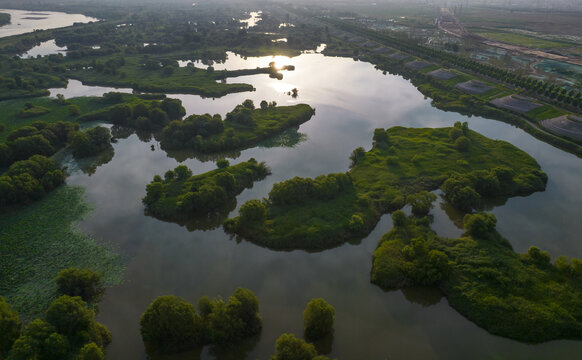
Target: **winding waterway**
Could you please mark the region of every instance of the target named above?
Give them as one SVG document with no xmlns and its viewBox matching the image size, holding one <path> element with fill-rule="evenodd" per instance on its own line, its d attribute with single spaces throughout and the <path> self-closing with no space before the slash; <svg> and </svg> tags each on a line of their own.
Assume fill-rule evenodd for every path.
<svg viewBox="0 0 582 360">
<path fill-rule="evenodd" d="M 60 12 L 44 11 L 38 12 L 34 11 L 5 9 L 0 9 L 0 13 L 7 13 L 11 15 L 11 20 L 10 24 L 0 27 L 0 38 L 15 35 L 27 33 L 37 30 L 44 30 L 64 27 L 73 25 L 75 23 L 86 23 L 100 20 L 80 14 L 71 14 Z"/>
<path fill-rule="evenodd" d="M 582 341 L 557 341 L 531 345 L 491 335 L 456 313 L 437 292 L 425 289 L 385 292 L 369 282 L 372 254 L 380 237 L 393 226 L 389 215 L 384 216 L 373 232 L 361 242 L 315 253 L 302 251 L 278 252 L 265 249 L 245 241 L 232 240 L 219 228 L 208 231 L 188 231 L 186 227 L 145 216 L 141 202 L 147 184 L 155 174 L 160 174 L 180 164 L 161 150 L 155 140 L 142 141 L 133 135 L 114 144 L 115 155 L 110 163 L 100 166 L 92 176 L 76 170 L 68 179 L 68 184 L 85 186 L 88 199 L 97 208 L 80 226 L 99 240 L 113 243 L 126 258 L 127 267 L 124 284 L 108 289 L 100 307 L 98 319 L 110 328 L 114 339 L 107 352 L 108 359 L 146 359 L 139 331 L 140 315 L 152 300 L 161 295 L 176 294 L 195 304 L 202 295 L 227 297 L 239 286 L 250 288 L 259 297 L 264 328 L 255 346 L 240 346 L 214 356 L 206 347 L 199 356 L 204 359 L 242 359 L 269 359 L 279 334 L 291 332 L 301 336 L 303 308 L 312 297 L 322 297 L 336 308 L 335 334 L 330 356 L 342 359 L 405 359 L 576 358 L 582 351 Z M 233 79 L 252 84 L 257 91 L 233 94 L 217 99 L 206 99 L 191 95 L 170 95 L 182 100 L 188 113 L 218 113 L 223 115 L 245 99 L 275 101 L 279 104 L 307 103 L 316 108 L 316 115 L 298 129 L 306 138 L 293 147 L 259 147 L 243 151 L 232 163 L 255 158 L 268 164 L 273 174 L 238 196 L 238 206 L 248 199 L 266 197 L 273 183 L 295 177 L 347 171 L 351 151 L 358 146 L 370 149 L 374 128 L 395 126 L 424 127 L 450 126 L 457 121 L 468 121 L 470 128 L 492 138 L 508 141 L 532 155 L 549 175 L 546 192 L 511 199 L 491 211 L 498 217 L 498 231 L 508 238 L 517 252 L 525 252 L 530 245 L 537 245 L 555 255 L 582 257 L 582 222 L 577 220 L 582 203 L 582 160 L 537 140 L 521 130 L 500 122 L 437 110 L 405 79 L 375 70 L 373 65 L 344 58 L 325 57 L 320 54 L 305 54 L 294 58 L 275 58 L 282 64 L 295 65 L 296 71 L 284 72 L 284 79 L 279 81 L 262 74 Z M 458 236 L 461 232 L 438 204 L 433 211 L 435 218 L 434 228 L 440 235 Z M 52 94 L 65 93 L 67 97 L 99 94 L 107 90 L 71 82 L 69 90 L 53 89 Z M 189 158 L 182 162 L 198 174 L 216 168 L 214 162 Z M 271 57 L 246 59 L 249 68 L 270 63 Z M 300 91 L 296 99 L 287 94 L 294 87 Z M 176 357 L 187 359 L 198 358 L 198 353 Z"/>
</svg>

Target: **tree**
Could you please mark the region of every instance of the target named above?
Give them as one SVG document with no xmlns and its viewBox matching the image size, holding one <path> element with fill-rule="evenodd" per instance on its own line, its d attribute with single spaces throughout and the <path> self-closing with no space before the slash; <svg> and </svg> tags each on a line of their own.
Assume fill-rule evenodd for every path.
<svg viewBox="0 0 582 360">
<path fill-rule="evenodd" d="M 228 167 L 230 165 L 229 161 L 223 158 L 217 161 L 216 164 L 219 169 L 223 169 Z"/>
<path fill-rule="evenodd" d="M 455 146 L 459 151 L 464 152 L 468 151 L 471 145 L 471 141 L 465 136 L 459 136 L 455 141 Z"/>
<path fill-rule="evenodd" d="M 243 107 L 250 109 L 250 110 L 254 110 L 255 108 L 254 102 L 252 101 L 253 100 L 247 99 L 242 103 Z"/>
<path fill-rule="evenodd" d="M 374 142 L 374 146 L 381 148 L 386 148 L 389 144 L 389 138 L 387 133 L 384 129 L 378 128 L 374 130 L 373 140 Z"/>
<path fill-rule="evenodd" d="M 262 201 L 257 199 L 252 200 L 248 201 L 242 205 L 239 211 L 239 220 L 240 224 L 259 223 L 265 222 L 267 211 L 265 204 Z"/>
<path fill-rule="evenodd" d="M 365 157 L 365 150 L 363 147 L 359 147 L 355 149 L 350 156 L 351 163 L 351 167 L 353 167 L 363 160 Z"/>
<path fill-rule="evenodd" d="M 259 299 L 251 290 L 238 287 L 229 299 L 229 304 L 236 304 L 236 306 L 232 306 L 236 316 L 242 321 L 244 325 L 240 337 L 246 337 L 255 335 L 262 329 L 262 320 L 259 314 Z"/>
<path fill-rule="evenodd" d="M 402 227 L 406 225 L 407 219 L 406 214 L 401 210 L 397 210 L 392 213 L 392 218 L 394 226 L 395 227 Z"/>
<path fill-rule="evenodd" d="M 93 271 L 89 269 L 68 268 L 60 271 L 57 276 L 56 280 L 59 293 L 71 296 L 79 296 L 86 302 L 98 302 L 105 291 L 103 284 L 103 278 L 102 274 Z"/>
<path fill-rule="evenodd" d="M 182 298 L 171 295 L 159 297 L 153 301 L 142 315 L 140 321 L 140 330 L 142 338 L 148 351 L 164 353 L 178 352 L 192 348 L 201 343 L 203 326 L 200 316 L 196 314 L 194 306 Z"/>
<path fill-rule="evenodd" d="M 333 331 L 333 325 L 335 317 L 335 309 L 322 298 L 315 298 L 308 303 L 303 315 L 303 323 L 305 338 L 311 341 L 319 339 L 329 334 Z"/>
<path fill-rule="evenodd" d="M 126 123 L 127 119 L 132 116 L 132 110 L 130 106 L 126 104 L 120 104 L 115 106 L 109 110 L 109 119 L 113 124 L 122 125 Z"/>
<path fill-rule="evenodd" d="M 269 105 L 267 101 L 263 100 L 260 102 L 260 106 L 261 110 L 265 110 L 267 109 Z"/>
<path fill-rule="evenodd" d="M 22 325 L 18 312 L 11 307 L 1 295 L 0 298 L 0 356 L 8 352 L 16 339 L 20 336 Z"/>
<path fill-rule="evenodd" d="M 420 217 L 428 215 L 429 212 L 433 205 L 432 203 L 437 199 L 436 195 L 430 192 L 426 191 L 421 191 L 421 192 L 407 196 L 407 202 L 412 208 L 412 212 L 415 216 Z"/>
<path fill-rule="evenodd" d="M 51 304 L 47 310 L 46 315 L 47 322 L 55 327 L 58 333 L 65 335 L 73 343 L 86 340 L 90 329 L 94 322 L 94 312 L 88 308 L 86 303 L 79 296 L 73 297 L 64 294 L 58 298 Z"/>
<path fill-rule="evenodd" d="M 496 220 L 495 216 L 493 214 L 479 213 L 477 214 L 466 214 L 463 219 L 464 226 L 468 234 L 475 237 L 483 239 L 488 238 L 491 233 L 495 230 Z"/>
<path fill-rule="evenodd" d="M 75 105 L 69 105 L 68 110 L 70 116 L 77 116 L 80 114 L 81 110 L 79 106 Z"/>
<path fill-rule="evenodd" d="M 97 344 L 93 343 L 88 343 L 90 344 L 86 344 L 81 350 L 80 353 L 80 360 L 104 360 L 105 358 L 103 351 Z"/>
<path fill-rule="evenodd" d="M 318 355 L 314 346 L 305 342 L 304 340 L 298 338 L 292 334 L 282 334 L 276 342 L 275 349 L 275 355 L 271 356 L 271 360 L 311 360 Z"/>
<path fill-rule="evenodd" d="M 181 100 L 177 99 L 165 98 L 162 102 L 161 107 L 167 114 L 170 120 L 174 120 L 181 119 L 186 113 L 185 109 L 182 105 Z"/>
<path fill-rule="evenodd" d="M 174 172 L 178 181 L 182 180 L 186 180 L 192 176 L 192 172 L 187 166 L 183 165 L 178 165 L 174 170 Z"/>
</svg>

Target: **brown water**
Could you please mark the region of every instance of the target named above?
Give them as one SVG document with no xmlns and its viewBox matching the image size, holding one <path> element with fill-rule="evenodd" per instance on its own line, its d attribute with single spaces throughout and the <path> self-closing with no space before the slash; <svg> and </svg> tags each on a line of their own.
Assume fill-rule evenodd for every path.
<svg viewBox="0 0 582 360">
<path fill-rule="evenodd" d="M 369 282 L 372 254 L 380 237 L 392 227 L 390 216 L 384 216 L 373 232 L 359 244 L 347 244 L 331 250 L 314 253 L 302 251 L 278 252 L 265 249 L 244 241 L 239 243 L 231 239 L 219 228 L 209 231 L 189 231 L 184 227 L 145 216 L 140 199 L 145 195 L 145 186 L 153 176 L 176 166 L 178 162 L 161 151 L 155 141 L 143 142 L 133 135 L 116 143 L 112 162 L 99 167 L 91 177 L 76 170 L 67 183 L 86 186 L 88 199 L 97 208 L 81 225 L 82 229 L 100 239 L 113 242 L 128 260 L 124 284 L 107 290 L 98 319 L 110 328 L 114 339 L 108 350 L 108 359 L 146 359 L 139 331 L 139 317 L 150 302 L 162 294 L 176 294 L 195 304 L 201 295 L 228 297 L 238 286 L 250 288 L 260 298 L 264 329 L 255 346 L 238 346 L 215 358 L 206 347 L 199 356 L 204 359 L 223 358 L 246 359 L 268 359 L 280 334 L 289 331 L 301 336 L 302 312 L 310 298 L 322 297 L 336 308 L 335 332 L 331 356 L 343 359 L 402 359 L 577 358 L 582 350 L 582 341 L 554 341 L 534 346 L 491 335 L 455 312 L 437 292 L 425 289 L 385 292 Z M 489 137 L 509 141 L 532 155 L 549 175 L 547 191 L 513 199 L 491 210 L 498 217 L 498 230 L 511 241 L 517 251 L 523 252 L 531 245 L 537 245 L 553 254 L 582 257 L 582 244 L 579 239 L 582 225 L 578 218 L 582 203 L 582 160 L 554 148 L 509 125 L 481 118 L 470 118 L 436 109 L 406 80 L 398 76 L 383 75 L 370 64 L 315 54 L 305 54 L 295 58 L 277 59 L 296 66 L 295 72 L 285 72 L 281 82 L 259 74 L 234 80 L 254 84 L 256 92 L 229 95 L 215 100 L 189 95 L 171 95 L 183 101 L 189 113 L 225 113 L 245 99 L 276 101 L 281 105 L 305 102 L 316 108 L 316 115 L 298 129 L 307 138 L 292 147 L 259 147 L 243 151 L 234 163 L 253 157 L 271 166 L 273 174 L 238 196 L 238 206 L 247 200 L 266 196 L 273 183 L 297 176 L 311 176 L 348 170 L 350 151 L 359 146 L 370 149 L 373 128 L 394 126 L 425 127 L 451 126 L 455 121 L 468 121 L 471 128 Z M 461 233 L 438 204 L 434 210 L 434 229 L 441 235 L 456 236 Z M 215 168 L 213 161 L 203 162 L 192 158 L 183 162 L 197 174 Z M 100 93 L 100 89 L 72 82 L 66 96 Z M 248 59 L 249 69 L 272 59 L 268 57 Z M 300 96 L 295 99 L 285 93 L 296 87 Z M 197 358 L 199 354 L 186 354 L 183 359 Z"/>
</svg>

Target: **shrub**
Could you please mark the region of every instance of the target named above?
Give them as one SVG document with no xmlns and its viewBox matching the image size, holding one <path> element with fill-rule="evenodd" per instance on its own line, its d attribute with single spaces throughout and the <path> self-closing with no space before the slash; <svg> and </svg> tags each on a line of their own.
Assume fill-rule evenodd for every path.
<svg viewBox="0 0 582 360">
<path fill-rule="evenodd" d="M 497 220 L 493 214 L 477 213 L 479 214 L 466 214 L 463 219 L 464 226 L 468 234 L 475 237 L 484 239 L 488 238 L 491 233 L 494 232 Z"/>
<path fill-rule="evenodd" d="M 141 317 L 140 322 L 140 330 L 142 338 L 148 351 L 166 353 L 177 352 L 193 348 L 201 342 L 203 325 L 201 319 L 195 312 L 194 306 L 185 301 L 183 298 L 171 295 L 159 297 L 151 303 Z"/>
<path fill-rule="evenodd" d="M 91 327 L 94 323 L 94 312 L 88 308 L 86 303 L 79 297 L 71 297 L 67 295 L 63 295 L 58 298 L 51 304 L 47 310 L 46 315 L 47 322 L 55 327 L 58 333 L 65 335 L 71 342 L 75 342 L 87 340 L 88 334 Z"/>
<path fill-rule="evenodd" d="M 364 222 L 361 216 L 359 215 L 355 214 L 351 216 L 349 223 L 349 228 L 352 233 L 357 234 L 361 233 L 364 227 Z"/>
<path fill-rule="evenodd" d="M 217 161 L 216 164 L 219 169 L 222 169 L 228 167 L 230 165 L 229 161 L 223 158 Z"/>
<path fill-rule="evenodd" d="M 0 356 L 7 353 L 20 335 L 22 324 L 18 312 L 9 305 L 1 295 L 0 297 Z"/>
<path fill-rule="evenodd" d="M 455 146 L 459 151 L 464 152 L 468 151 L 471 145 L 471 141 L 465 136 L 459 136 L 455 141 Z"/>
<path fill-rule="evenodd" d="M 242 205 L 239 211 L 240 216 L 239 218 L 240 224 L 258 223 L 262 223 L 266 218 L 267 210 L 265 205 L 262 201 L 255 199 L 248 201 Z"/>
<path fill-rule="evenodd" d="M 75 296 L 79 296 L 86 302 L 98 302 L 105 290 L 103 284 L 103 276 L 99 273 L 86 269 L 69 268 L 60 271 L 57 276 L 56 281 L 59 293 L 63 295 Z"/>
<path fill-rule="evenodd" d="M 407 221 L 406 215 L 403 211 L 399 210 L 392 212 L 392 218 L 394 226 L 395 227 L 402 227 L 406 225 Z"/>
<path fill-rule="evenodd" d="M 298 338 L 292 334 L 283 334 L 276 340 L 275 353 L 271 358 L 271 360 L 312 360 L 317 354 L 315 347 L 311 344 L 306 343 L 304 340 Z"/>
<path fill-rule="evenodd" d="M 80 353 L 80 360 L 104 360 L 105 358 L 103 351 L 97 344 L 93 343 L 88 343 L 90 344 L 86 344 L 81 350 Z"/>
<path fill-rule="evenodd" d="M 423 191 L 418 193 L 407 196 L 407 202 L 412 208 L 412 212 L 415 216 L 420 217 L 428 215 L 429 212 L 433 205 L 432 203 L 437 199 L 436 195 L 427 191 Z"/>
<path fill-rule="evenodd" d="M 359 147 L 355 149 L 350 156 L 351 163 L 350 167 L 354 167 L 355 166 L 362 161 L 365 157 L 365 150 L 363 147 Z"/>
<path fill-rule="evenodd" d="M 303 313 L 303 324 L 305 337 L 309 340 L 317 340 L 329 334 L 333 331 L 333 325 L 335 317 L 335 309 L 322 298 L 311 299 Z"/>
</svg>

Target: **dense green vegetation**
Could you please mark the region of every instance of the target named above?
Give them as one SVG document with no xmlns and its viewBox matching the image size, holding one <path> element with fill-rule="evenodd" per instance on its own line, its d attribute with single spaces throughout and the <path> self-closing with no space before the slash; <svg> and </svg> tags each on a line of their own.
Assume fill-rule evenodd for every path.
<svg viewBox="0 0 582 360">
<path fill-rule="evenodd" d="M 9 134 L 5 143 L 0 143 L 0 166 L 7 166 L 19 160 L 25 160 L 34 155 L 51 156 L 59 149 L 70 143 L 72 136 L 79 130 L 79 125 L 74 123 L 66 122 L 47 123 L 38 121 L 31 124 L 31 126 L 24 126 L 14 130 Z"/>
<path fill-rule="evenodd" d="M 78 158 L 83 158 L 96 155 L 108 149 L 111 149 L 111 134 L 108 128 L 102 127 L 96 127 L 83 132 L 78 132 L 73 136 L 71 144 L 71 149 L 74 156 Z"/>
<path fill-rule="evenodd" d="M 11 15 L 7 13 L 0 13 L 0 26 L 4 26 L 5 25 L 10 24 L 11 19 Z"/>
<path fill-rule="evenodd" d="M 311 179 L 296 178 L 274 185 L 267 200 L 252 200 L 241 206 L 238 217 L 225 221 L 225 229 L 263 246 L 278 249 L 323 249 L 339 245 L 348 240 L 362 238 L 372 230 L 382 214 L 398 209 L 406 203 L 420 203 L 415 206 L 422 213 L 430 209 L 430 200 L 418 198 L 418 192 L 435 190 L 442 186 L 448 198 L 457 205 L 463 203 L 465 211 L 480 207 L 482 197 L 523 195 L 544 190 L 547 177 L 533 158 L 508 143 L 489 139 L 468 129 L 466 125 L 458 123 L 454 127 L 435 129 L 412 129 L 397 127 L 387 130 L 377 129 L 374 134 L 374 145 L 368 153 L 362 148 L 355 149 L 351 156 L 352 168 L 347 174 L 332 174 Z"/>
<path fill-rule="evenodd" d="M 140 321 L 141 336 L 149 354 L 160 354 L 175 353 L 196 348 L 206 344 L 226 345 L 259 334 L 262 328 L 262 320 L 259 314 L 259 301 L 252 291 L 242 288 L 237 288 L 233 295 L 226 302 L 219 298 L 211 300 L 207 297 L 202 297 L 198 303 L 198 313 L 193 305 L 181 298 L 171 295 L 159 297 L 151 303 L 143 314 Z"/>
<path fill-rule="evenodd" d="M 308 343 L 303 340 L 298 338 L 293 334 L 283 334 L 276 340 L 275 353 L 271 358 L 271 360 L 327 360 L 328 358 L 318 354 L 313 344 Z"/>
<path fill-rule="evenodd" d="M 111 334 L 105 326 L 95 321 L 96 311 L 96 306 L 91 307 L 79 296 L 70 296 L 66 294 L 57 298 L 51 303 L 43 314 L 23 327 L 19 314 L 0 295 L 0 352 L 0 357 L 15 360 L 22 360 L 35 359 L 41 360 L 64 359 L 104 359 L 103 348 L 111 342 Z M 101 274 L 88 270 L 68 269 L 60 272 L 56 280 L 58 284 L 60 292 L 80 292 L 90 297 L 94 301 L 98 301 L 97 293 L 88 288 L 97 287 L 102 294 Z M 88 356 L 87 352 L 91 353 L 94 357 Z M 97 357 L 93 355 L 102 355 Z"/>
<path fill-rule="evenodd" d="M 56 278 L 59 293 L 64 295 L 73 296 L 79 296 L 84 301 L 90 303 L 98 303 L 105 290 L 103 283 L 103 275 L 86 268 L 85 269 L 69 268 L 60 271 Z"/>
<path fill-rule="evenodd" d="M 65 28 L 42 31 L 0 39 L 0 68 L 0 99 L 41 96 L 47 95 L 47 88 L 64 86 L 69 78 L 79 79 L 88 84 L 123 87 L 130 87 L 138 91 L 174 93 L 189 93 L 212 97 L 222 96 L 229 93 L 254 90 L 251 84 L 231 84 L 221 80 L 242 75 L 265 74 L 275 78 L 281 78 L 282 74 L 270 67 L 229 71 L 217 71 L 191 66 L 179 67 L 177 60 L 203 60 L 205 64 L 224 59 L 227 49 L 247 56 L 282 54 L 297 55 L 306 49 L 313 49 L 323 42 L 322 29 L 315 27 L 296 27 L 279 28 L 279 24 L 287 20 L 273 15 L 264 15 L 262 20 L 254 30 L 241 29 L 238 19 L 246 16 L 242 9 L 220 7 L 210 4 L 183 7 L 179 9 L 166 7 L 161 11 L 156 7 L 143 6 L 122 9 L 111 3 L 89 11 L 100 13 L 100 18 L 109 20 Z M 30 59 L 15 57 L 41 42 L 53 39 L 59 45 L 68 47 L 67 56 L 56 54 Z M 87 13 L 88 4 L 59 4 L 60 11 L 64 7 Z M 279 43 L 271 40 L 285 36 L 289 41 Z"/>
<path fill-rule="evenodd" d="M 245 189 L 252 187 L 254 181 L 263 179 L 270 173 L 268 167 L 263 163 L 259 163 L 252 157 L 249 161 L 230 166 L 225 159 L 217 161 L 218 169 L 200 175 L 192 176 L 192 171 L 184 165 L 180 165 L 173 170 L 167 171 L 164 175 L 164 179 L 158 175 L 146 186 L 146 195 L 143 199 L 147 213 L 162 219 L 178 221 L 193 217 L 197 215 L 206 218 L 217 212 L 230 203 L 236 203 L 235 197 Z"/>
<path fill-rule="evenodd" d="M 62 185 L 42 199 L 25 207 L 19 208 L 0 216 L 0 287 L 0 292 L 27 320 L 40 315 L 46 310 L 57 293 L 57 285 L 55 279 L 60 270 L 72 267 L 89 268 L 104 275 L 104 285 L 111 285 L 119 282 L 122 268 L 119 256 L 114 254 L 109 248 L 99 244 L 93 239 L 75 229 L 75 225 L 90 210 L 83 198 L 83 189 Z"/>
<path fill-rule="evenodd" d="M 472 321 L 492 333 L 522 341 L 539 342 L 563 338 L 580 340 L 582 327 L 582 307 L 580 303 L 582 288 L 582 260 L 560 257 L 552 264 L 548 253 L 532 246 L 526 254 L 518 254 L 513 251 L 510 243 L 495 231 L 496 218 L 490 214 L 467 214 L 464 219 L 465 233 L 460 239 L 448 239 L 437 236 L 429 227 L 429 218 L 407 218 L 402 211 L 393 212 L 394 229 L 382 237 L 373 257 L 372 282 L 386 289 L 402 288 L 419 285 L 437 285 L 446 296 L 450 305 Z"/>
<path fill-rule="evenodd" d="M 19 360 L 32 359 L 44 360 L 73 358 L 88 359 L 82 355 L 86 346 L 97 347 L 102 353 L 102 349 L 111 342 L 111 334 L 105 326 L 95 321 L 95 311 L 89 308 L 85 302 L 79 297 L 72 297 L 63 295 L 51 303 L 42 319 L 38 318 L 32 321 L 21 331 L 14 322 L 15 312 L 8 314 L 13 323 L 10 329 L 8 341 L 9 346 L 6 352 L 9 359 Z M 16 332 L 19 336 L 13 341 Z M 4 300 L 0 297 L 0 305 Z"/>
<path fill-rule="evenodd" d="M 0 177 L 0 210 L 5 210 L 6 206 L 13 205 L 27 204 L 40 199 L 65 182 L 65 174 L 61 169 L 53 160 L 41 155 L 34 155 L 27 160 L 21 160 L 14 163 Z"/>
<path fill-rule="evenodd" d="M 308 105 L 302 104 L 291 106 L 276 106 L 275 102 L 267 106 L 265 101 L 257 110 L 251 100 L 247 100 L 232 111 L 228 113 L 224 121 L 220 115 L 212 116 L 208 114 L 190 116 L 183 121 L 174 121 L 164 128 L 160 136 L 161 146 L 166 150 L 189 149 L 205 153 L 244 148 L 254 145 L 262 140 L 280 133 L 287 129 L 301 124 L 309 120 L 316 111 Z"/>
<path fill-rule="evenodd" d="M 303 315 L 303 323 L 305 338 L 312 341 L 327 336 L 333 332 L 333 325 L 335 318 L 335 309 L 322 298 L 315 298 L 308 303 Z"/>
</svg>

